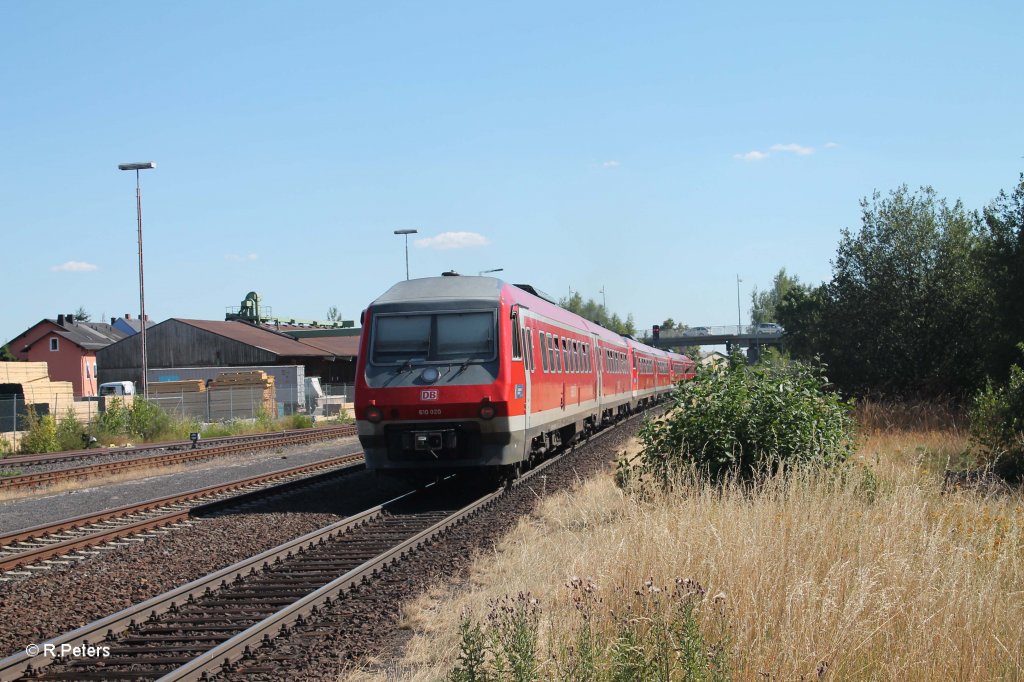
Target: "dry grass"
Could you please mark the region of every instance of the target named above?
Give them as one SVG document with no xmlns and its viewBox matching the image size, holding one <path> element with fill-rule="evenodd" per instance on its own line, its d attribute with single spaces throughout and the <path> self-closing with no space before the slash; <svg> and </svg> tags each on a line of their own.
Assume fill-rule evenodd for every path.
<svg viewBox="0 0 1024 682">
<path fill-rule="evenodd" d="M 575 576 L 592 578 L 603 601 L 598 625 L 610 633 L 614 623 L 607 613 L 620 611 L 650 577 L 656 585 L 671 585 L 677 577 L 695 579 L 708 591 L 701 617 L 713 642 L 722 608 L 727 624 L 732 678 L 743 680 L 819 679 L 854 680 L 1024 680 L 1024 499 L 1020 494 L 985 496 L 967 491 L 943 494 L 939 463 L 967 450 L 963 432 L 951 428 L 906 431 L 897 421 L 867 432 L 858 462 L 847 476 L 824 473 L 782 475 L 764 482 L 755 492 L 738 486 L 715 487 L 691 480 L 673 495 L 628 496 L 613 485 L 611 475 L 545 501 L 537 515 L 520 523 L 494 553 L 478 557 L 468 590 L 439 586 L 407 608 L 407 624 L 416 633 L 392 675 L 356 674 L 348 679 L 442 680 L 458 654 L 458 621 L 464 612 L 484 621 L 490 600 L 527 591 L 541 600 L 541 653 L 547 656 L 562 634 L 579 625 L 568 582 Z"/>
</svg>

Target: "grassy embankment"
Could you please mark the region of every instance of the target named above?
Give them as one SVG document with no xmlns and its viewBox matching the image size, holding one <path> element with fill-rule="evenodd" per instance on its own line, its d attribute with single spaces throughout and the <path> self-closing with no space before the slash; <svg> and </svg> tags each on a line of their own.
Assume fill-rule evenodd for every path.
<svg viewBox="0 0 1024 682">
<path fill-rule="evenodd" d="M 952 415 L 929 407 L 895 408 L 870 405 L 858 412 L 860 448 L 846 474 L 810 473 L 776 476 L 750 488 L 690 481 L 671 494 L 627 495 L 615 485 L 612 473 L 545 501 L 537 515 L 521 522 L 495 552 L 477 557 L 467 589 L 439 587 L 407 608 L 406 625 L 416 632 L 403 659 L 389 676 L 357 673 L 351 679 L 443 679 L 458 665 L 468 637 L 460 635 L 460 622 L 480 624 L 477 651 L 524 669 L 537 664 L 540 679 L 582 679 L 588 666 L 605 671 L 593 679 L 650 678 L 662 658 L 687 654 L 699 679 L 777 680 L 1023 680 L 1024 672 L 1024 499 L 1020 492 L 943 491 L 943 471 L 963 465 L 970 449 L 963 424 Z"/>
</svg>

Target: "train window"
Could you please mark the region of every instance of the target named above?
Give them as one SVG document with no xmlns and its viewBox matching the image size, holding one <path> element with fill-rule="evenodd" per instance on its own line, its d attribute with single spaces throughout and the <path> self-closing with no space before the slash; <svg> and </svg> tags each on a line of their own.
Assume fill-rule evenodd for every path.
<svg viewBox="0 0 1024 682">
<path fill-rule="evenodd" d="M 574 340 L 572 343 L 572 348 L 574 364 L 574 370 L 578 373 L 582 371 L 579 352 L 578 342 Z"/>
<path fill-rule="evenodd" d="M 544 331 L 539 331 L 539 343 L 541 354 L 542 368 L 545 373 L 549 371 L 548 356 L 546 342 L 546 335 Z"/>
<path fill-rule="evenodd" d="M 462 313 L 410 314 L 381 315 L 375 318 L 371 350 L 371 361 L 375 364 L 402 364 L 415 361 L 424 362 L 453 362 L 490 361 L 496 356 L 496 323 L 494 311 L 475 311 Z"/>
<path fill-rule="evenodd" d="M 521 332 L 519 324 L 519 317 L 517 311 L 513 311 L 511 315 L 512 354 L 512 360 L 522 360 L 522 353 Z"/>
<path fill-rule="evenodd" d="M 533 344 L 532 330 L 528 327 L 525 328 L 526 349 L 527 367 L 531 373 L 534 369 Z"/>
<path fill-rule="evenodd" d="M 431 315 L 403 315 L 401 316 L 380 316 L 375 319 L 375 334 L 373 352 L 373 361 L 377 363 L 404 362 L 410 358 L 426 358 L 430 347 Z"/>
<path fill-rule="evenodd" d="M 561 340 L 562 346 L 562 365 L 566 373 L 571 372 L 571 367 L 570 360 L 568 352 L 568 340 L 563 336 Z"/>
<path fill-rule="evenodd" d="M 468 360 L 474 359 L 478 360 L 489 359 L 494 356 L 494 316 L 491 312 L 475 313 L 449 313 L 436 315 L 436 350 L 433 354 L 436 359 Z"/>
</svg>

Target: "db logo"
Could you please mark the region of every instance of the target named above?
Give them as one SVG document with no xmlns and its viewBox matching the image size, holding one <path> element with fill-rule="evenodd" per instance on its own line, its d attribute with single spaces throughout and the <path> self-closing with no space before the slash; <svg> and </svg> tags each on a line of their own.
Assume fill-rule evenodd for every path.
<svg viewBox="0 0 1024 682">
<path fill-rule="evenodd" d="M 421 400 L 426 401 L 434 401 L 438 400 L 439 394 L 438 390 L 421 390 Z"/>
</svg>

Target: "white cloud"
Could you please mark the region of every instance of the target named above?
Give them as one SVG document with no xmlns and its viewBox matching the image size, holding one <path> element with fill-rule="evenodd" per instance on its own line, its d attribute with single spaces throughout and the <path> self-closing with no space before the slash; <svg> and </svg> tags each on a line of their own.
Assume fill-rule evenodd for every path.
<svg viewBox="0 0 1024 682">
<path fill-rule="evenodd" d="M 607 168 L 615 168 L 620 166 L 622 164 L 616 160 L 609 160 L 602 163 L 602 167 Z"/>
<path fill-rule="evenodd" d="M 769 153 L 754 150 L 744 153 L 738 153 L 734 155 L 734 158 L 746 161 L 759 161 L 769 157 Z"/>
<path fill-rule="evenodd" d="M 433 237 L 415 240 L 415 245 L 421 248 L 429 248 L 443 250 L 487 245 L 490 241 L 482 235 L 474 232 L 445 232 Z"/>
<path fill-rule="evenodd" d="M 225 260 L 232 262 L 250 262 L 254 261 L 258 259 L 258 255 L 254 253 L 244 254 L 246 255 L 232 254 L 225 254 Z"/>
<path fill-rule="evenodd" d="M 776 152 L 791 152 L 801 156 L 811 155 L 814 151 L 813 147 L 808 147 L 793 143 L 790 144 L 776 144 L 771 146 L 770 150 Z"/>
<path fill-rule="evenodd" d="M 826 148 L 835 148 L 841 146 L 837 143 L 831 141 L 824 144 L 825 149 Z"/>
<path fill-rule="evenodd" d="M 68 261 L 60 265 L 51 266 L 50 270 L 56 272 L 83 272 L 94 271 L 98 269 L 97 265 L 89 263 L 76 261 Z"/>
</svg>

